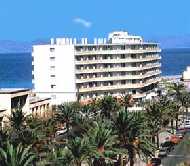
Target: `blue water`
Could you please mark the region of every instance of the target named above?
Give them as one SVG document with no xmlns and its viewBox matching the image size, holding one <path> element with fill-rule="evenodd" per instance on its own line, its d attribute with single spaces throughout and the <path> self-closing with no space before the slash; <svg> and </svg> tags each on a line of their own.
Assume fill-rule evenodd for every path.
<svg viewBox="0 0 190 166">
<path fill-rule="evenodd" d="M 32 63 L 32 58 L 30 53 L 13 53 L 11 54 L 0 54 L 0 88 L 32 88 L 32 68 L 31 61 Z M 162 55 L 162 61 L 161 59 L 162 65 L 162 75 L 178 75 L 182 73 L 186 68 L 186 66 L 190 65 L 190 48 L 188 49 L 172 49 L 162 50 L 161 57 Z"/>
<path fill-rule="evenodd" d="M 161 71 L 162 69 L 162 75 L 181 75 L 184 70 L 185 70 L 187 66 L 190 66 L 190 48 L 182 48 L 180 49 L 170 49 L 162 50 L 161 57 L 162 55 L 162 61 L 161 59 L 162 66 Z"/>
<path fill-rule="evenodd" d="M 31 88 L 32 86 L 32 66 L 31 61 L 32 63 L 32 58 L 30 53 L 13 53 L 9 54 L 0 54 L 0 88 Z"/>
</svg>

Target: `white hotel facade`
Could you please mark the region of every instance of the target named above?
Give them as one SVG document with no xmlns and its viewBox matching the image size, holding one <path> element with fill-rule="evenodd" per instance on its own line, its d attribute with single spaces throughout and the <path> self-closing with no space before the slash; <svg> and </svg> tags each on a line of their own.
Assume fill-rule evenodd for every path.
<svg viewBox="0 0 190 166">
<path fill-rule="evenodd" d="M 109 33 L 108 39 L 94 39 L 94 43 L 88 43 L 87 38 L 82 38 L 79 43 L 76 39 L 64 38 L 51 39 L 51 43 L 46 45 L 34 45 L 32 55 L 33 59 L 32 63 L 33 69 L 32 73 L 33 77 L 34 92 L 41 97 L 51 97 L 54 104 L 58 104 L 67 101 L 86 100 L 107 95 L 119 96 L 127 94 L 132 94 L 134 99 L 135 98 L 139 100 L 157 95 L 155 91 L 160 78 L 161 68 L 160 60 L 161 58 L 159 54 L 161 51 L 157 43 L 144 42 L 142 37 L 129 35 L 127 32 L 121 31 Z"/>
</svg>

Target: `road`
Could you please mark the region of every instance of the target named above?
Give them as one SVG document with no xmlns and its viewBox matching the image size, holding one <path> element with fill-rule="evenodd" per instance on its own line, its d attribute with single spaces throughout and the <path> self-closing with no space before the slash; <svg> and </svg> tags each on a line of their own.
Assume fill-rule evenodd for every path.
<svg viewBox="0 0 190 166">
<path fill-rule="evenodd" d="M 184 138 L 175 148 L 169 155 L 168 153 L 168 156 L 162 160 L 162 165 L 165 166 L 175 166 L 183 162 L 185 162 L 185 161 L 189 163 L 190 161 L 190 133 L 187 133 L 184 137 Z"/>
</svg>

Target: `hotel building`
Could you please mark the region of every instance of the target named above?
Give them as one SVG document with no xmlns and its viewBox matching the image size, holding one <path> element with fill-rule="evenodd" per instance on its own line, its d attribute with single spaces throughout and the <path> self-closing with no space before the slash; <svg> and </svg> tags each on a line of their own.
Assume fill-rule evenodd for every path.
<svg viewBox="0 0 190 166">
<path fill-rule="evenodd" d="M 39 96 L 44 97 L 51 97 L 54 104 L 56 104 L 67 101 L 83 100 L 84 101 L 89 99 L 108 95 L 119 96 L 127 94 L 132 94 L 135 99 L 140 100 L 151 97 L 156 95 L 156 88 L 160 79 L 160 66 L 161 68 L 160 60 L 161 58 L 159 54 L 161 51 L 157 43 L 144 42 L 141 36 L 133 36 L 124 31 L 117 31 L 109 34 L 108 38 L 95 38 L 93 43 L 88 42 L 87 38 L 82 38 L 80 42 L 76 39 L 64 38 L 51 39 L 51 43 L 46 45 L 34 45 L 32 55 L 33 60 L 32 63 L 33 69 L 32 73 L 33 77 L 34 92 Z"/>
</svg>

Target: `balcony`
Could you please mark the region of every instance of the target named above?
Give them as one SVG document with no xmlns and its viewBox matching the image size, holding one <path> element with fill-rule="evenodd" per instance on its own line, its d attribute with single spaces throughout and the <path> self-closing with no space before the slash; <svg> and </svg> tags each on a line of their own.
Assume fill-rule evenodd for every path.
<svg viewBox="0 0 190 166">
<path fill-rule="evenodd" d="M 155 64 L 143 66 L 144 67 L 117 67 L 109 68 L 93 69 L 84 69 L 76 70 L 76 74 L 92 73 L 100 73 L 109 72 L 113 72 L 128 71 L 139 71 L 155 68 L 160 68 L 161 66 L 161 64 L 159 63 L 155 63 Z"/>
<path fill-rule="evenodd" d="M 139 94 L 141 93 L 137 94 L 133 94 L 132 97 L 135 99 L 146 97 L 147 94 L 145 93 Z"/>
<path fill-rule="evenodd" d="M 154 83 L 158 83 L 160 80 L 160 78 L 154 78 L 156 79 L 151 79 L 149 80 L 145 83 L 137 83 L 131 84 L 133 83 L 123 85 L 119 84 L 120 85 L 104 86 L 93 87 L 85 88 L 81 88 L 79 89 L 79 93 L 91 92 L 102 91 L 110 91 L 115 90 L 130 89 L 135 89 L 145 87 L 150 85 Z"/>
<path fill-rule="evenodd" d="M 75 61 L 76 66 L 77 65 L 81 65 L 94 64 L 112 64 L 123 63 L 142 62 L 150 61 L 159 60 L 161 59 L 161 56 L 151 56 L 153 57 L 138 58 L 134 58 L 118 59 L 109 59 L 95 60 L 91 60 Z"/>
<path fill-rule="evenodd" d="M 140 79 L 138 80 L 142 79 L 147 78 L 152 76 L 161 74 L 161 72 L 159 71 L 152 71 L 146 74 L 140 75 L 128 75 L 120 76 L 104 77 L 88 78 L 82 79 L 78 79 L 77 78 L 76 83 L 80 83 L 95 82 L 99 82 L 110 81 L 125 80 L 131 80 Z"/>
<path fill-rule="evenodd" d="M 146 53 L 157 52 L 161 52 L 161 49 L 159 48 L 155 48 L 153 49 L 139 49 L 135 50 L 134 48 L 134 50 L 130 49 L 122 50 L 90 50 L 76 51 L 75 49 L 75 53 L 76 57 L 78 55 L 94 55 L 109 54 L 139 54 Z"/>
</svg>

